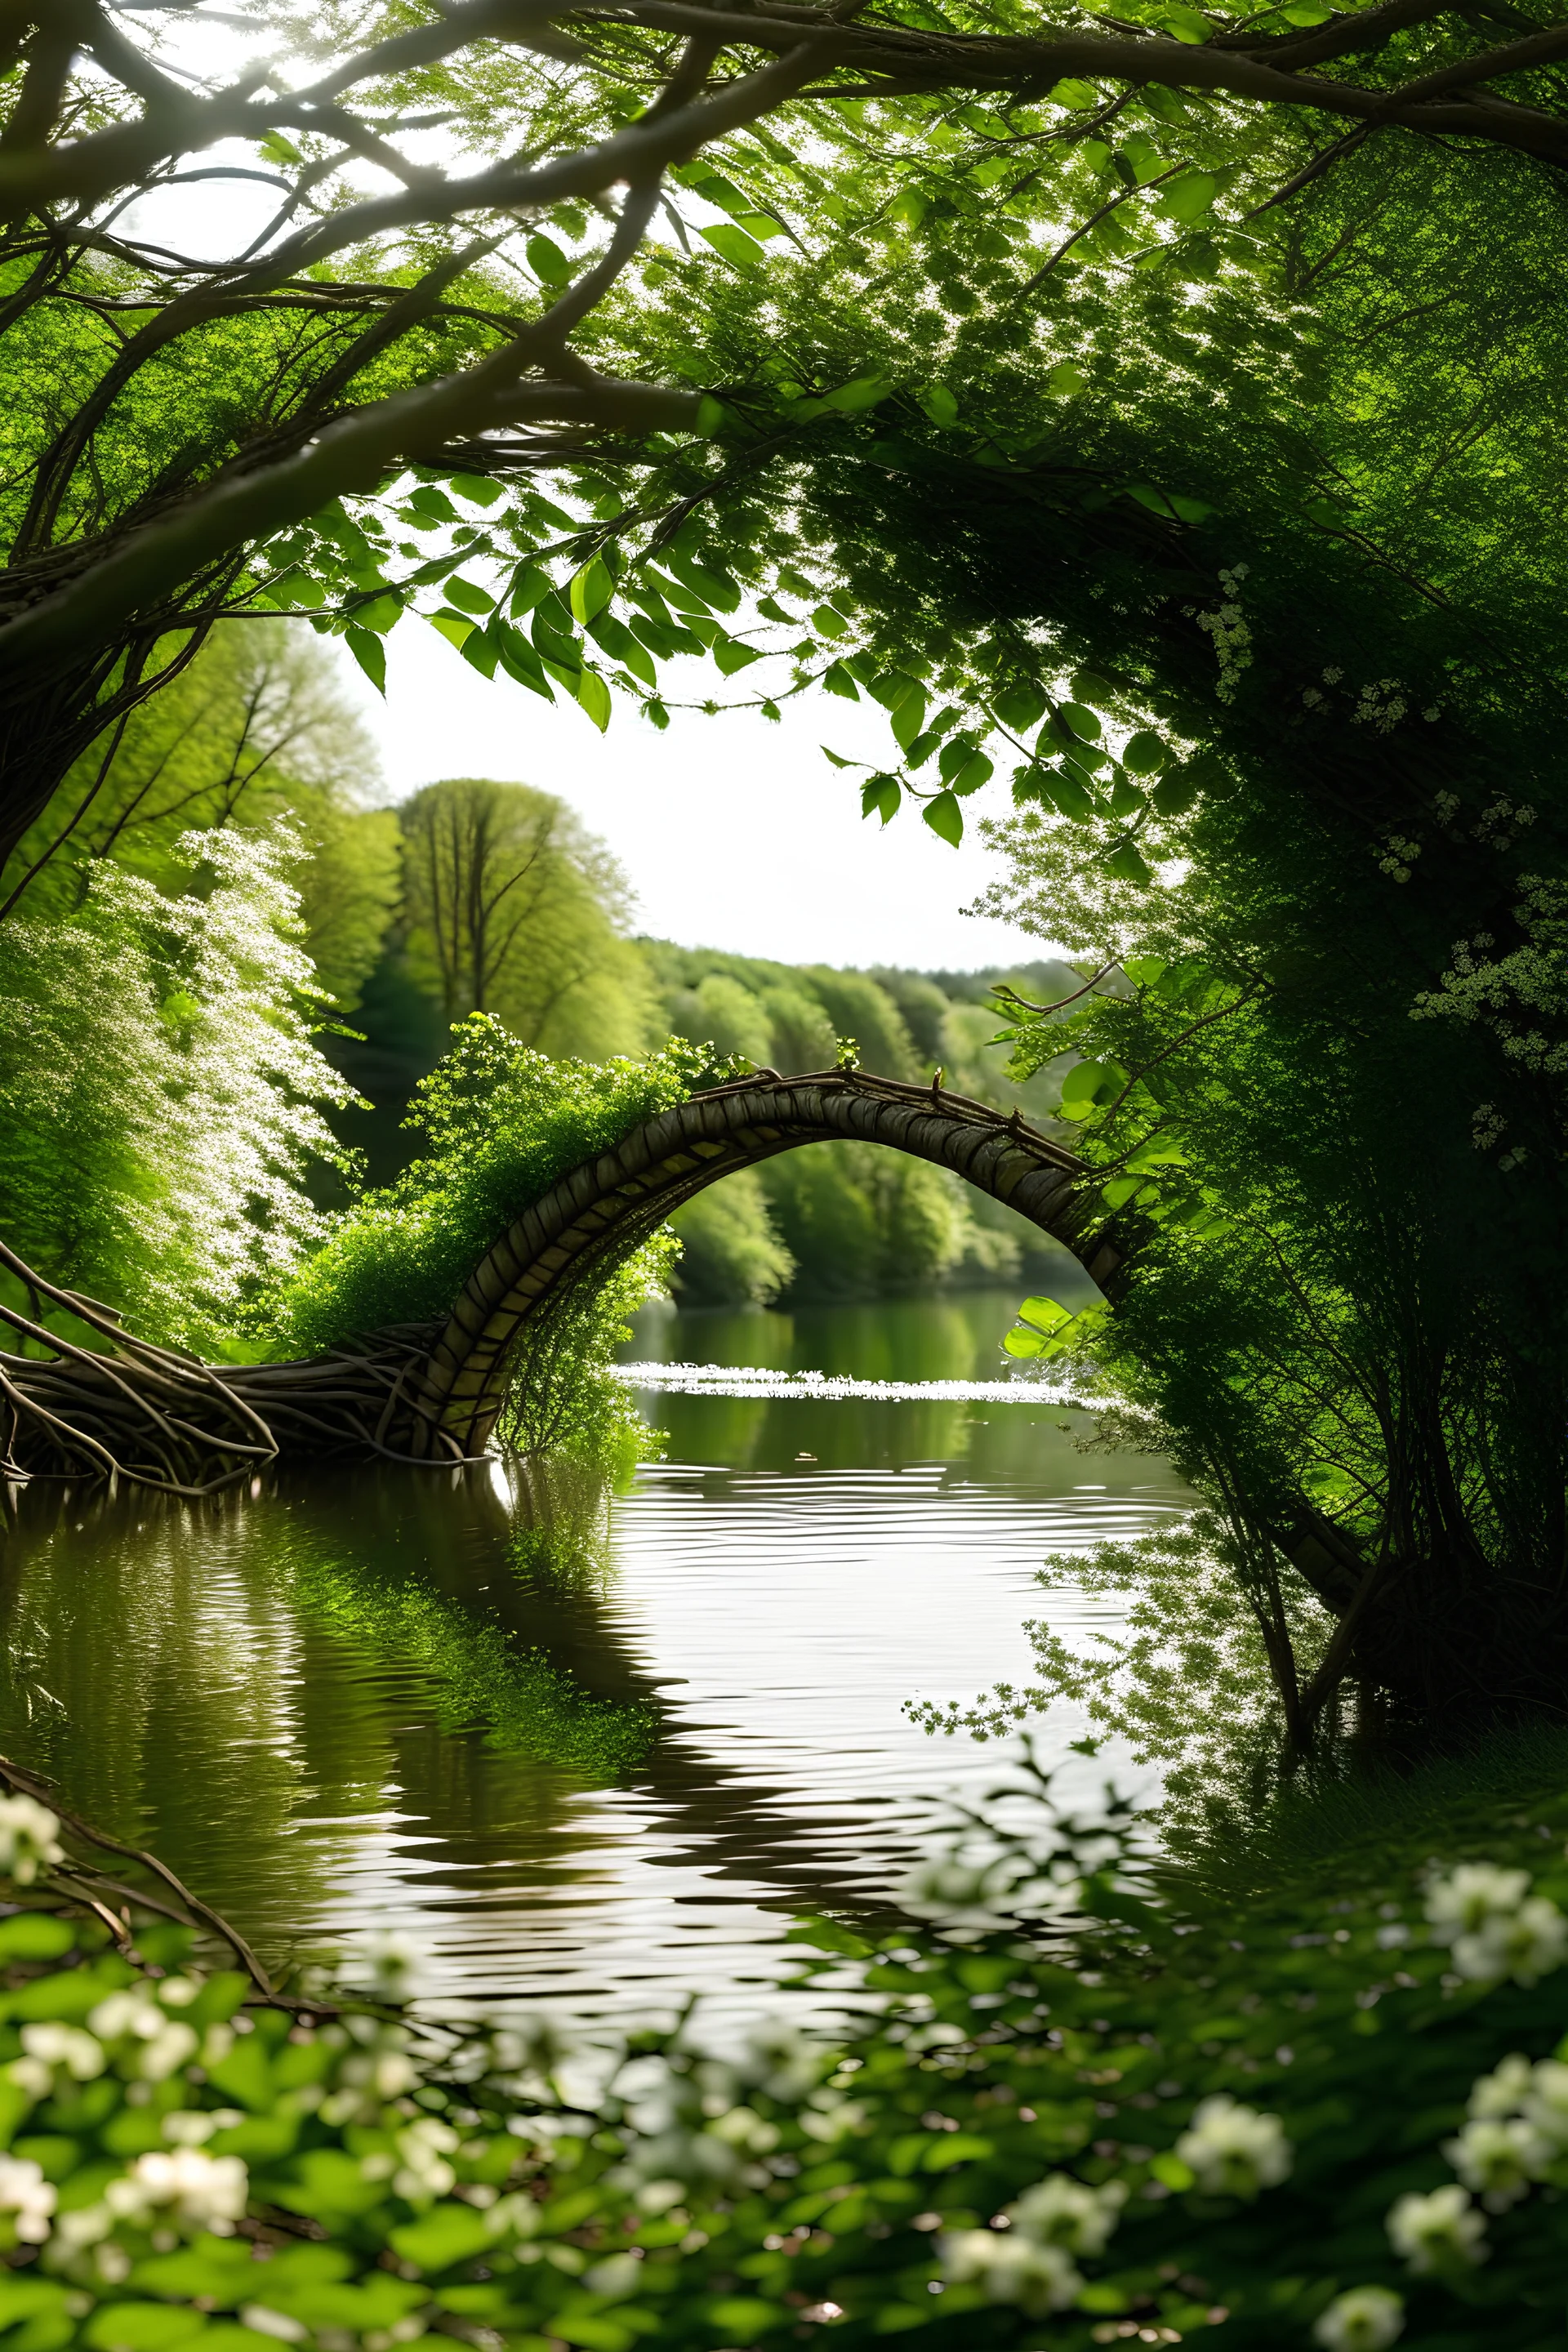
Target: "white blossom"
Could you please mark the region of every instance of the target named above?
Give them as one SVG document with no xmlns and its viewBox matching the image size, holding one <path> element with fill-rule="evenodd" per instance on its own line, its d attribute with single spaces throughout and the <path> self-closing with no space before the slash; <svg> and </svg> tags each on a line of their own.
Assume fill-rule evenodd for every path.
<svg viewBox="0 0 1568 2352">
<path fill-rule="evenodd" d="M 395 2145 L 401 2164 L 392 2181 L 396 2193 L 412 2201 L 442 2197 L 456 2184 L 456 2171 L 446 2159 L 459 2145 L 459 2136 L 451 2126 L 432 2116 L 422 2116 L 396 2135 Z"/>
<path fill-rule="evenodd" d="M 1522 1985 L 1532 1985 L 1541 1976 L 1559 1967 L 1568 1953 L 1568 1920 L 1550 1898 L 1536 1895 L 1522 1902 L 1515 1912 L 1492 1916 L 1478 1930 L 1459 1936 L 1452 1946 L 1452 1962 L 1457 1972 L 1471 1980 L 1492 1981 L 1507 1977 Z"/>
<path fill-rule="evenodd" d="M 1319 2317 L 1314 2327 L 1314 2337 L 1328 2352 L 1383 2352 L 1394 2343 L 1405 2328 L 1404 2299 L 1389 2289 L 1371 2284 L 1339 2294 Z"/>
<path fill-rule="evenodd" d="M 1482 1863 L 1459 1864 L 1447 1875 L 1431 1880 L 1426 1890 L 1425 1910 L 1435 1943 L 1452 1944 L 1462 1935 L 1479 1933 L 1490 1920 L 1515 1913 L 1525 1897 L 1531 1883 L 1528 1872 Z"/>
<path fill-rule="evenodd" d="M 41 2244 L 48 2237 L 57 2200 L 56 2186 L 46 2180 L 37 2161 L 0 2154 L 0 2211 L 15 2214 L 15 2237 L 23 2243 Z"/>
<path fill-rule="evenodd" d="M 1398 2199 L 1386 2218 L 1387 2233 L 1394 2249 L 1415 2273 L 1425 2273 L 1479 2263 L 1485 2259 L 1483 2218 L 1474 2208 L 1468 2192 L 1458 2184 L 1448 2184 L 1426 2195 L 1411 2192 Z"/>
<path fill-rule="evenodd" d="M 63 1850 L 58 1841 L 59 1821 L 56 1814 L 30 1797 L 20 1794 L 0 1798 L 0 1873 L 22 1886 L 33 1884 L 42 1871 L 48 1871 L 63 1860 Z"/>
<path fill-rule="evenodd" d="M 142 2226 L 155 2217 L 221 2235 L 232 2234 L 235 2222 L 244 2216 L 248 2194 L 247 2170 L 239 2157 L 211 2157 L 200 2148 L 185 2147 L 170 2151 L 153 2150 L 138 2157 L 127 2175 L 108 2183 L 103 2200 L 114 2217 Z"/>
<path fill-rule="evenodd" d="M 1016 2232 L 1037 2244 L 1055 2244 L 1076 2255 L 1093 2257 L 1101 2253 L 1116 2226 L 1128 2192 L 1124 2184 L 1114 2179 L 1095 2189 L 1066 2174 L 1051 2174 L 1027 2190 L 1005 2210 Z"/>
<path fill-rule="evenodd" d="M 1505 2057 L 1492 2074 L 1479 2078 L 1473 2085 L 1468 2105 L 1468 2115 L 1474 2119 L 1494 2119 L 1521 2113 L 1525 2097 L 1531 2088 L 1535 2072 L 1528 2059 L 1516 2053 Z M 1564 2086 L 1568 2090 L 1568 2068 L 1563 2068 Z"/>
<path fill-rule="evenodd" d="M 103 2072 L 106 2059 L 101 2044 L 89 2032 L 52 2021 L 25 2024 L 20 2032 L 24 2054 L 6 2070 L 10 2080 L 37 2100 L 49 2095 L 60 2073 L 78 2082 L 92 2080 Z"/>
<path fill-rule="evenodd" d="M 948 2282 L 978 2284 L 989 2302 L 1016 2305 L 1031 2318 L 1071 2305 L 1085 2282 L 1063 2248 L 1014 2233 L 980 2229 L 943 2235 L 938 2242 L 938 2252 Z"/>
<path fill-rule="evenodd" d="M 1456 2138 L 1444 2142 L 1442 2151 L 1466 2188 L 1479 2195 L 1489 2211 L 1501 2211 L 1526 2195 L 1553 2155 L 1552 2145 L 1522 2118 L 1470 2120 Z"/>
<path fill-rule="evenodd" d="M 1237 2102 L 1227 2094 L 1218 2094 L 1199 2104 L 1187 2131 L 1175 2142 L 1175 2154 L 1194 2174 L 1198 2186 L 1206 2192 L 1250 2198 L 1287 2179 L 1292 2165 L 1292 2151 L 1279 2119 Z"/>
</svg>

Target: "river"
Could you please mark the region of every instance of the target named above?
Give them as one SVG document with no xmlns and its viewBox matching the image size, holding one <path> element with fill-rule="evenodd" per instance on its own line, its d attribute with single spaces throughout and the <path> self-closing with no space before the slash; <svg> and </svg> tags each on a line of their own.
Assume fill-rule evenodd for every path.
<svg viewBox="0 0 1568 2352">
<path fill-rule="evenodd" d="M 1041 1557 L 1155 1527 L 1190 1499 L 1158 1459 L 1079 1453 L 1085 1418 L 1036 1393 L 993 1395 L 1016 1300 L 1010 1290 L 805 1312 L 642 1316 L 631 1341 L 641 1407 L 668 1442 L 618 1496 L 495 1466 L 460 1474 L 370 1469 L 279 1478 L 258 1493 L 202 1507 L 28 1495 L 0 1558 L 5 1655 L 0 1748 L 55 1778 L 67 1801 L 105 1828 L 151 1846 L 268 1952 L 362 1953 L 384 1929 L 404 1932 L 418 1949 L 417 1990 L 449 2004 L 545 2002 L 583 2021 L 666 2014 L 694 1991 L 719 2027 L 756 2010 L 792 1963 L 791 1921 L 814 1908 L 872 1916 L 931 1836 L 932 1796 L 991 1786 L 1009 1745 L 929 1738 L 901 1713 L 908 1697 L 969 1700 L 1000 1679 L 1026 1682 Z M 1064 1793 L 1077 1801 L 1147 1779 L 1111 1749 L 1091 1763 L 1069 1748 L 1084 1727 L 1062 1706 L 1038 1729 Z M 1065 1592 L 1050 1604 L 1058 1629 L 1089 1636 L 1107 1607 Z M 658 1370 L 680 1364 L 740 1368 L 742 1378 Z"/>
</svg>

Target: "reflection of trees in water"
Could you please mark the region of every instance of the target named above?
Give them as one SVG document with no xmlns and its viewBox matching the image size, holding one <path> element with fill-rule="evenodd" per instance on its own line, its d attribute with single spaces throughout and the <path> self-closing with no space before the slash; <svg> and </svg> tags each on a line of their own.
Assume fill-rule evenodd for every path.
<svg viewBox="0 0 1568 2352">
<path fill-rule="evenodd" d="M 855 1864 L 828 1852 L 843 1824 L 790 1811 L 791 1789 L 760 1784 L 662 1729 L 658 1681 L 639 1661 L 615 1608 L 604 1490 L 566 1474 L 484 1470 L 411 1474 L 364 1469 L 283 1485 L 262 1498 L 187 1506 L 132 1496 L 26 1496 L 0 1559 L 0 1738 L 8 1752 L 50 1776 L 86 1816 L 153 1846 L 237 1920 L 271 1942 L 340 1907 L 345 1879 L 438 1878 L 451 1907 L 525 1904 L 543 1886 L 604 1879 L 625 1843 L 592 1798 L 611 1779 L 649 1807 L 660 1857 L 777 1906 L 881 1911 Z"/>
</svg>

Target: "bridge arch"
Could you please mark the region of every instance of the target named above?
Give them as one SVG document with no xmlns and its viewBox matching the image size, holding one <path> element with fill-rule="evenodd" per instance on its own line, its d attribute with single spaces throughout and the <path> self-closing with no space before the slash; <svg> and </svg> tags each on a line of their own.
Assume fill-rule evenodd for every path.
<svg viewBox="0 0 1568 2352">
<path fill-rule="evenodd" d="M 470 1455 L 482 1451 L 504 1401 L 510 1356 L 528 1323 L 631 1246 L 646 1239 L 684 1202 L 726 1175 L 806 1144 L 837 1139 L 879 1143 L 952 1170 L 1072 1248 L 1084 1222 L 1081 1162 L 1022 1120 L 941 1087 L 908 1086 L 851 1068 L 784 1077 L 766 1069 L 693 1097 L 636 1128 L 611 1150 L 573 1171 L 522 1213 L 476 1267 L 429 1351 L 420 1382 L 425 1428 Z M 1116 1255 L 1102 1243 L 1084 1259 L 1096 1280 L 1113 1271 Z"/>
</svg>

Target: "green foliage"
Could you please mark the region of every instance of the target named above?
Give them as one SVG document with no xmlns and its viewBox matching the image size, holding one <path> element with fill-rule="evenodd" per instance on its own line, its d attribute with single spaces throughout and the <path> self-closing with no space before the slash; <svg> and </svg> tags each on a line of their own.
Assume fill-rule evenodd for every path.
<svg viewBox="0 0 1568 2352">
<path fill-rule="evenodd" d="M 298 898 L 289 880 L 297 845 L 285 832 L 184 834 L 168 855 L 184 887 L 174 896 L 110 860 L 90 866 L 79 905 L 55 916 L 17 912 L 0 929 L 0 1112 L 6 1138 L 0 1161 L 0 1230 L 40 1273 L 115 1306 L 149 1336 L 211 1349 L 243 1323 L 258 1291 L 289 1280 L 326 1229 L 305 1188 L 311 1166 L 344 1162 L 320 1108 L 353 1098 L 311 1041 L 315 973 L 296 942 Z"/>
<path fill-rule="evenodd" d="M 681 1303 L 696 1307 L 735 1304 L 767 1306 L 790 1284 L 797 1263 L 778 1234 L 759 1171 L 746 1169 L 700 1193 L 675 1213 L 670 1224 L 680 1244 L 680 1256 L 671 1276 Z"/>
<path fill-rule="evenodd" d="M 367 2003 L 306 2021 L 252 2002 L 238 1974 L 202 1975 L 183 1928 L 138 1930 L 156 1979 L 106 1948 L 101 1924 L 27 1913 L 0 1932 L 5 2172 L 0 2178 L 0 2310 L 37 2346 L 235 2345 L 249 2333 L 467 2326 L 587 2347 L 710 2347 L 721 2335 L 764 2346 L 828 2320 L 849 2346 L 903 2333 L 932 2347 L 1008 2350 L 1048 2338 L 1072 2352 L 1140 2333 L 1177 2341 L 1222 2325 L 1243 2352 L 1392 2342 L 1336 2332 L 1326 2313 L 1383 2303 L 1415 2346 L 1479 2342 L 1530 2352 L 1556 2301 L 1563 2251 L 1562 1964 L 1568 1943 L 1560 1768 L 1508 1828 L 1459 1829 L 1433 1858 L 1427 1824 L 1280 1882 L 1256 1878 L 1244 1913 L 1196 1872 L 1150 1871 L 1120 1818 L 966 1843 L 915 1875 L 904 1899 L 932 1922 L 870 1942 L 825 1919 L 798 1929 L 806 1970 L 875 1996 L 848 2027 L 814 2040 L 776 2023 L 720 2057 L 689 2027 L 574 2054 L 550 2032 L 418 2023 Z M 47 1832 L 6 1800 L 0 1829 L 15 1863 Z"/>
<path fill-rule="evenodd" d="M 443 1062 L 417 1087 L 412 1121 L 426 1150 L 389 1188 L 367 1194 L 334 1220 L 322 1247 L 276 1296 L 271 1327 L 278 1344 L 310 1353 L 388 1326 L 444 1320 L 468 1274 L 526 1206 L 569 1170 L 607 1150 L 641 1121 L 683 1099 L 713 1071 L 706 1055 L 679 1041 L 644 1061 L 555 1061 L 512 1038 L 492 1015 L 477 1013 L 454 1027 L 455 1043 Z M 613 1319 L 621 1308 L 606 1300 L 605 1313 Z"/>
<path fill-rule="evenodd" d="M 186 887 L 187 863 L 178 845 L 192 831 L 261 828 L 282 818 L 297 838 L 300 856 L 294 876 L 306 949 L 316 967 L 319 987 L 349 1012 L 378 955 L 401 885 L 397 824 L 392 813 L 365 805 L 378 779 L 374 749 L 343 700 L 326 655 L 290 627 L 220 634 L 111 737 L 79 761 L 0 874 L 0 905 L 12 901 L 35 919 L 68 916 L 88 889 L 96 865 L 107 859 L 175 896 Z"/>
</svg>

